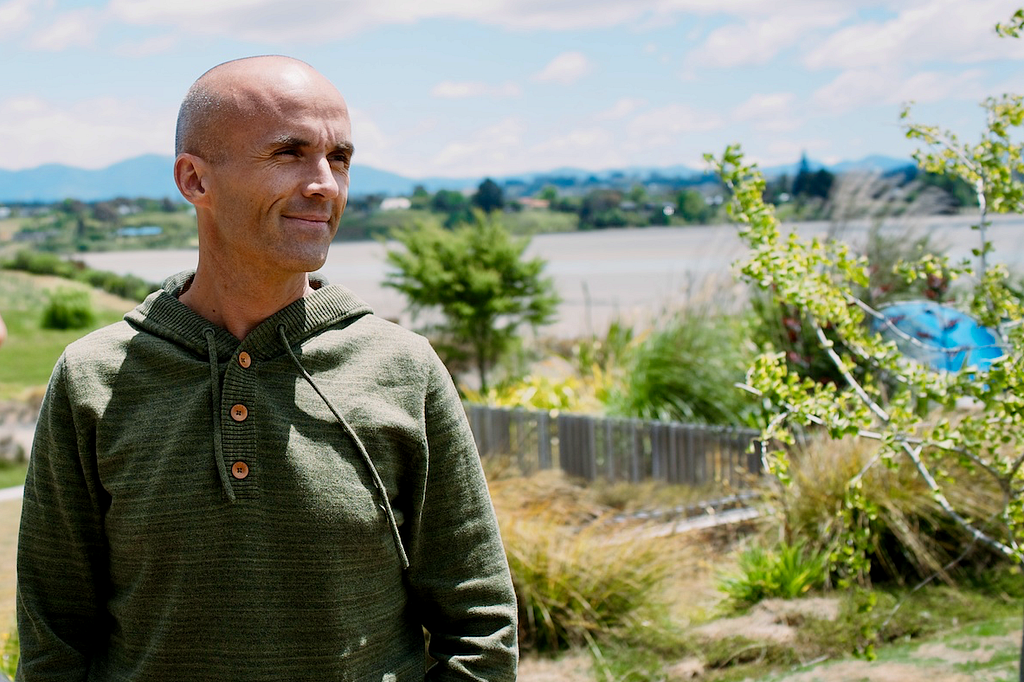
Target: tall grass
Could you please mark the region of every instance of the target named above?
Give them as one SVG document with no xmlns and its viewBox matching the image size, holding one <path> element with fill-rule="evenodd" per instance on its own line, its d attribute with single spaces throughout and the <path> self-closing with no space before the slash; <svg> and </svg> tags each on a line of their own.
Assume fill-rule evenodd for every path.
<svg viewBox="0 0 1024 682">
<path fill-rule="evenodd" d="M 750 399 L 734 385 L 744 380 L 747 353 L 742 340 L 744 336 L 737 320 L 720 315 L 703 306 L 695 306 L 667 317 L 638 341 L 624 362 L 625 372 L 620 388 L 610 396 L 609 409 L 613 414 L 646 419 L 668 419 L 694 423 L 741 424 L 751 407 Z"/>
<path fill-rule="evenodd" d="M 528 478 L 508 478 L 490 482 L 519 604 L 521 646 L 526 650 L 552 652 L 581 646 L 599 652 L 601 647 L 632 628 L 656 607 L 661 584 L 672 564 L 670 551 L 630 529 L 608 524 L 588 492 L 570 484 L 556 474 L 547 472 Z"/>
<path fill-rule="evenodd" d="M 829 553 L 809 547 L 802 540 L 791 544 L 784 542 L 773 548 L 767 548 L 759 544 L 752 545 L 741 553 L 738 560 L 738 570 L 733 574 L 724 576 L 718 586 L 737 604 L 753 604 L 764 599 L 773 598 L 793 599 L 802 596 L 813 589 L 824 587 L 826 582 L 829 563 Z"/>
<path fill-rule="evenodd" d="M 780 491 L 776 501 L 784 522 L 786 536 L 792 540 L 801 539 L 812 545 L 837 549 L 842 525 L 852 523 L 872 537 L 870 549 L 871 573 L 860 579 L 910 584 L 937 576 L 952 585 L 954 571 L 974 568 L 985 570 L 995 559 L 982 548 L 974 545 L 944 515 L 927 488 L 910 464 L 874 462 L 878 448 L 877 443 L 862 439 L 851 438 L 840 441 L 816 440 L 791 460 L 792 485 Z M 950 483 L 949 495 L 981 522 L 994 516 L 998 510 L 1000 495 L 977 476 L 965 471 L 948 471 Z M 859 483 L 859 491 L 869 503 L 872 513 L 846 518 L 841 514 L 849 480 L 866 470 Z"/>
</svg>

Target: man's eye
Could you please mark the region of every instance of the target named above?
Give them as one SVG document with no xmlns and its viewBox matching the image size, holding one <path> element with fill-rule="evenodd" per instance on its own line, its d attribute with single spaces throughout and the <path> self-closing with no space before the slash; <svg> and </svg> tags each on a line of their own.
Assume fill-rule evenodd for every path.
<svg viewBox="0 0 1024 682">
<path fill-rule="evenodd" d="M 276 152 L 275 155 L 282 156 L 282 155 L 287 156 L 298 156 L 298 151 L 294 149 L 284 149 Z"/>
</svg>

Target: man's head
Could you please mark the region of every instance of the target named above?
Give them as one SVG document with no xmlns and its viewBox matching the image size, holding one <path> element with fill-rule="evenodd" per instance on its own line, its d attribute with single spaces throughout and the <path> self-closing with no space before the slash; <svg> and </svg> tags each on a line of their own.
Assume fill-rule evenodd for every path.
<svg viewBox="0 0 1024 682">
<path fill-rule="evenodd" d="M 190 89 L 181 106 L 176 133 L 175 179 L 184 197 L 196 206 L 200 235 L 200 259 L 242 264 L 280 274 L 313 271 L 321 266 L 347 201 L 350 162 L 353 150 L 347 104 L 334 86 L 309 65 L 289 57 L 253 57 L 221 64 L 202 75 Z"/>
</svg>

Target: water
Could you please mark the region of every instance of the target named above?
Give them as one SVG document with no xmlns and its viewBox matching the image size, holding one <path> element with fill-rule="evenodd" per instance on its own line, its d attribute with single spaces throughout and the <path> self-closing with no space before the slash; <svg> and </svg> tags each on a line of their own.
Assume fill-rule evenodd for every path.
<svg viewBox="0 0 1024 682">
<path fill-rule="evenodd" d="M 727 305 L 742 298 L 743 287 L 735 283 L 733 265 L 745 252 L 733 225 L 666 228 L 620 229 L 539 235 L 532 239 L 527 255 L 542 257 L 562 299 L 557 321 L 541 333 L 567 338 L 594 333 L 602 334 L 612 320 L 619 317 L 632 324 L 646 324 L 662 311 L 696 301 L 709 301 Z M 405 299 L 396 291 L 382 287 L 387 270 L 384 245 L 371 241 L 334 243 L 322 272 L 329 281 L 346 285 L 371 304 L 378 315 L 413 324 L 405 310 Z M 197 251 L 189 249 L 88 253 L 77 256 L 91 267 L 159 282 L 180 270 L 196 267 Z M 915 237 L 928 233 L 934 246 L 944 248 L 954 258 L 965 258 L 979 243 L 978 233 L 970 229 L 970 217 L 936 217 L 919 219 L 911 228 Z M 1024 216 L 996 216 L 988 234 L 995 247 L 994 260 L 1004 262 L 1019 271 L 1024 271 Z M 844 228 L 843 237 L 855 242 L 864 241 L 869 225 L 856 222 Z M 806 223 L 795 226 L 802 236 L 827 233 L 828 223 Z M 906 225 L 891 228 L 906 231 Z"/>
</svg>

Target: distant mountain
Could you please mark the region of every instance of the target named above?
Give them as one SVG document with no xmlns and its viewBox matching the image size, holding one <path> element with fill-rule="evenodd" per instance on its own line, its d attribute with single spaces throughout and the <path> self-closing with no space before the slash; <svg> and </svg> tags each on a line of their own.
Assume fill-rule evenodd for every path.
<svg viewBox="0 0 1024 682">
<path fill-rule="evenodd" d="M 20 171 L 0 170 L 0 202 L 39 202 L 48 203 L 70 198 L 86 201 L 96 201 L 121 197 L 180 198 L 172 176 L 173 158 L 156 155 L 145 155 L 117 163 L 103 169 L 89 170 L 54 164 L 50 164 Z"/>
<path fill-rule="evenodd" d="M 95 170 L 77 168 L 58 164 L 49 164 L 30 169 L 15 171 L 0 169 L 0 202 L 13 203 L 51 203 L 70 198 L 88 202 L 114 199 L 118 197 L 135 198 L 140 197 L 181 199 L 172 176 L 173 156 L 144 155 Z M 482 178 L 455 179 L 447 178 L 414 179 L 355 163 L 352 169 L 352 194 L 410 194 L 417 185 L 422 184 L 429 192 L 444 188 L 453 189 L 476 188 Z"/>
<path fill-rule="evenodd" d="M 90 170 L 55 164 L 49 164 L 30 169 L 15 171 L 0 169 L 0 203 L 50 203 L 70 198 L 86 201 L 101 201 L 119 197 L 180 198 L 172 176 L 173 157 L 157 155 L 145 155 L 117 163 L 102 169 Z M 412 178 L 355 163 L 352 170 L 352 194 L 408 195 L 419 184 L 432 193 L 441 189 L 458 190 L 476 189 L 483 177 L 451 178 Z M 583 182 L 593 177 L 601 181 L 622 177 L 644 179 L 652 177 L 690 177 L 702 175 L 703 170 L 678 165 L 669 167 L 635 167 L 594 171 L 576 168 L 560 168 L 551 171 L 492 177 L 498 183 L 541 184 L 544 178 L 570 178 Z M 827 167 L 831 172 L 870 171 L 884 172 L 914 164 L 909 160 L 875 155 L 856 161 L 848 161 L 828 166 L 809 160 L 811 168 Z M 800 163 L 762 169 L 769 176 L 785 173 L 795 175 Z"/>
<path fill-rule="evenodd" d="M 903 159 L 878 155 L 870 155 L 859 160 L 853 161 L 844 161 L 830 165 L 822 163 L 813 159 L 808 159 L 808 165 L 812 170 L 825 169 L 836 174 L 852 172 L 863 173 L 886 173 L 890 171 L 916 165 L 912 159 L 904 158 Z M 789 164 L 761 168 L 766 177 L 772 177 L 784 174 L 795 176 L 800 170 L 800 161 Z"/>
</svg>

